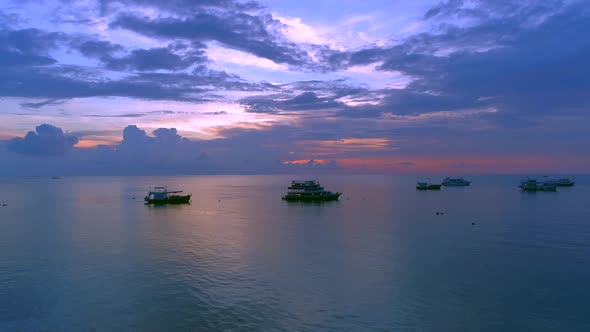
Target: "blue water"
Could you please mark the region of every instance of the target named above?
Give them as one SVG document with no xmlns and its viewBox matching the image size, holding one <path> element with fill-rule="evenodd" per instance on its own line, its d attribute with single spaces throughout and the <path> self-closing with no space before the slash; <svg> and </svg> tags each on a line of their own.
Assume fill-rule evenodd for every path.
<svg viewBox="0 0 590 332">
<path fill-rule="evenodd" d="M 287 203 L 280 199 L 292 177 L 280 176 L 105 177 L 23 178 L 0 178 L 0 210 L 0 331 L 465 331 L 590 331 L 590 176 L 576 176 L 577 185 L 554 192 L 524 193 L 517 190 L 518 176 L 475 176 L 471 187 L 422 192 L 414 189 L 414 176 L 321 176 L 323 186 L 344 193 L 340 201 L 320 204 Z M 150 186 L 163 184 L 194 193 L 191 205 L 147 207 L 141 202 Z"/>
</svg>

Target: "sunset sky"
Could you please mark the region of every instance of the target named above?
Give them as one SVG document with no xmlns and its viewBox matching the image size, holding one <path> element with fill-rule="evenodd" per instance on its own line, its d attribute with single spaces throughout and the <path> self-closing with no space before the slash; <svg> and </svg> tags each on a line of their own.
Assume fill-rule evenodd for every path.
<svg viewBox="0 0 590 332">
<path fill-rule="evenodd" d="M 460 174 L 497 173 L 587 173 L 590 167 L 590 6 L 588 1 L 525 1 L 495 0 L 404 1 L 302 0 L 295 1 L 173 0 L 0 0 L 0 175 L 282 173 L 437 173 Z"/>
</svg>

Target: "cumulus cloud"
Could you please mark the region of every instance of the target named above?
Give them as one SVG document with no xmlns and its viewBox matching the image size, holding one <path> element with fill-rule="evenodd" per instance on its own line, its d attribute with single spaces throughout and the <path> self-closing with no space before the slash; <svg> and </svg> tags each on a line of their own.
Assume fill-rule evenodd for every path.
<svg viewBox="0 0 590 332">
<path fill-rule="evenodd" d="M 36 127 L 35 131 L 30 131 L 22 138 L 18 137 L 11 140 L 7 143 L 6 147 L 9 151 L 26 155 L 47 156 L 56 156 L 68 154 L 72 149 L 74 145 L 78 143 L 79 137 L 63 132 L 62 129 L 47 124 L 43 124 Z"/>
</svg>

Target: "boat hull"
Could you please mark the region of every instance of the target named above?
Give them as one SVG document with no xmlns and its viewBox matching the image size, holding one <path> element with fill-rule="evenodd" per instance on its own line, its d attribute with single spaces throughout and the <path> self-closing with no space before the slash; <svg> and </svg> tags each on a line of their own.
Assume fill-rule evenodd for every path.
<svg viewBox="0 0 590 332">
<path fill-rule="evenodd" d="M 341 194 L 342 193 L 334 193 L 327 195 L 310 196 L 300 195 L 302 196 L 294 195 L 284 195 L 281 199 L 288 201 L 302 201 L 306 202 L 323 201 L 333 201 L 338 200 L 338 199 Z"/>
<path fill-rule="evenodd" d="M 416 189 L 419 190 L 439 190 L 441 189 L 441 185 L 429 185 L 427 186 L 417 186 Z"/>
<path fill-rule="evenodd" d="M 556 185 L 560 187 L 569 187 L 574 186 L 575 182 L 570 182 L 572 183 L 557 183 Z"/>
<path fill-rule="evenodd" d="M 463 183 L 445 183 L 441 184 L 444 186 L 451 187 L 459 187 L 470 186 L 470 182 L 467 182 Z"/>
<path fill-rule="evenodd" d="M 540 191 L 556 191 L 556 186 L 539 187 L 535 188 L 520 186 L 519 188 L 523 191 L 533 192 Z"/>
<path fill-rule="evenodd" d="M 183 204 L 190 203 L 191 195 L 183 195 L 181 196 L 177 196 L 171 197 L 164 199 L 151 199 L 147 197 L 144 199 L 147 205 L 148 204 L 153 204 L 157 205 L 162 204 Z"/>
</svg>

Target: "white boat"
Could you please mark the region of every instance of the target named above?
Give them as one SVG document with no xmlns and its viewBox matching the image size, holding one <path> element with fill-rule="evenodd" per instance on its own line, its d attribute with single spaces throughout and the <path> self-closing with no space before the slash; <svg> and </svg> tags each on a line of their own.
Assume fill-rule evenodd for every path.
<svg viewBox="0 0 590 332">
<path fill-rule="evenodd" d="M 443 186 L 469 186 L 471 183 L 472 182 L 461 178 L 448 177 L 444 179 L 442 183 Z"/>
<path fill-rule="evenodd" d="M 521 182 L 519 186 L 520 189 L 524 191 L 556 191 L 557 184 L 553 183 L 549 182 L 551 181 L 538 181 L 534 179 L 526 178 L 528 179 L 521 180 Z"/>
</svg>

